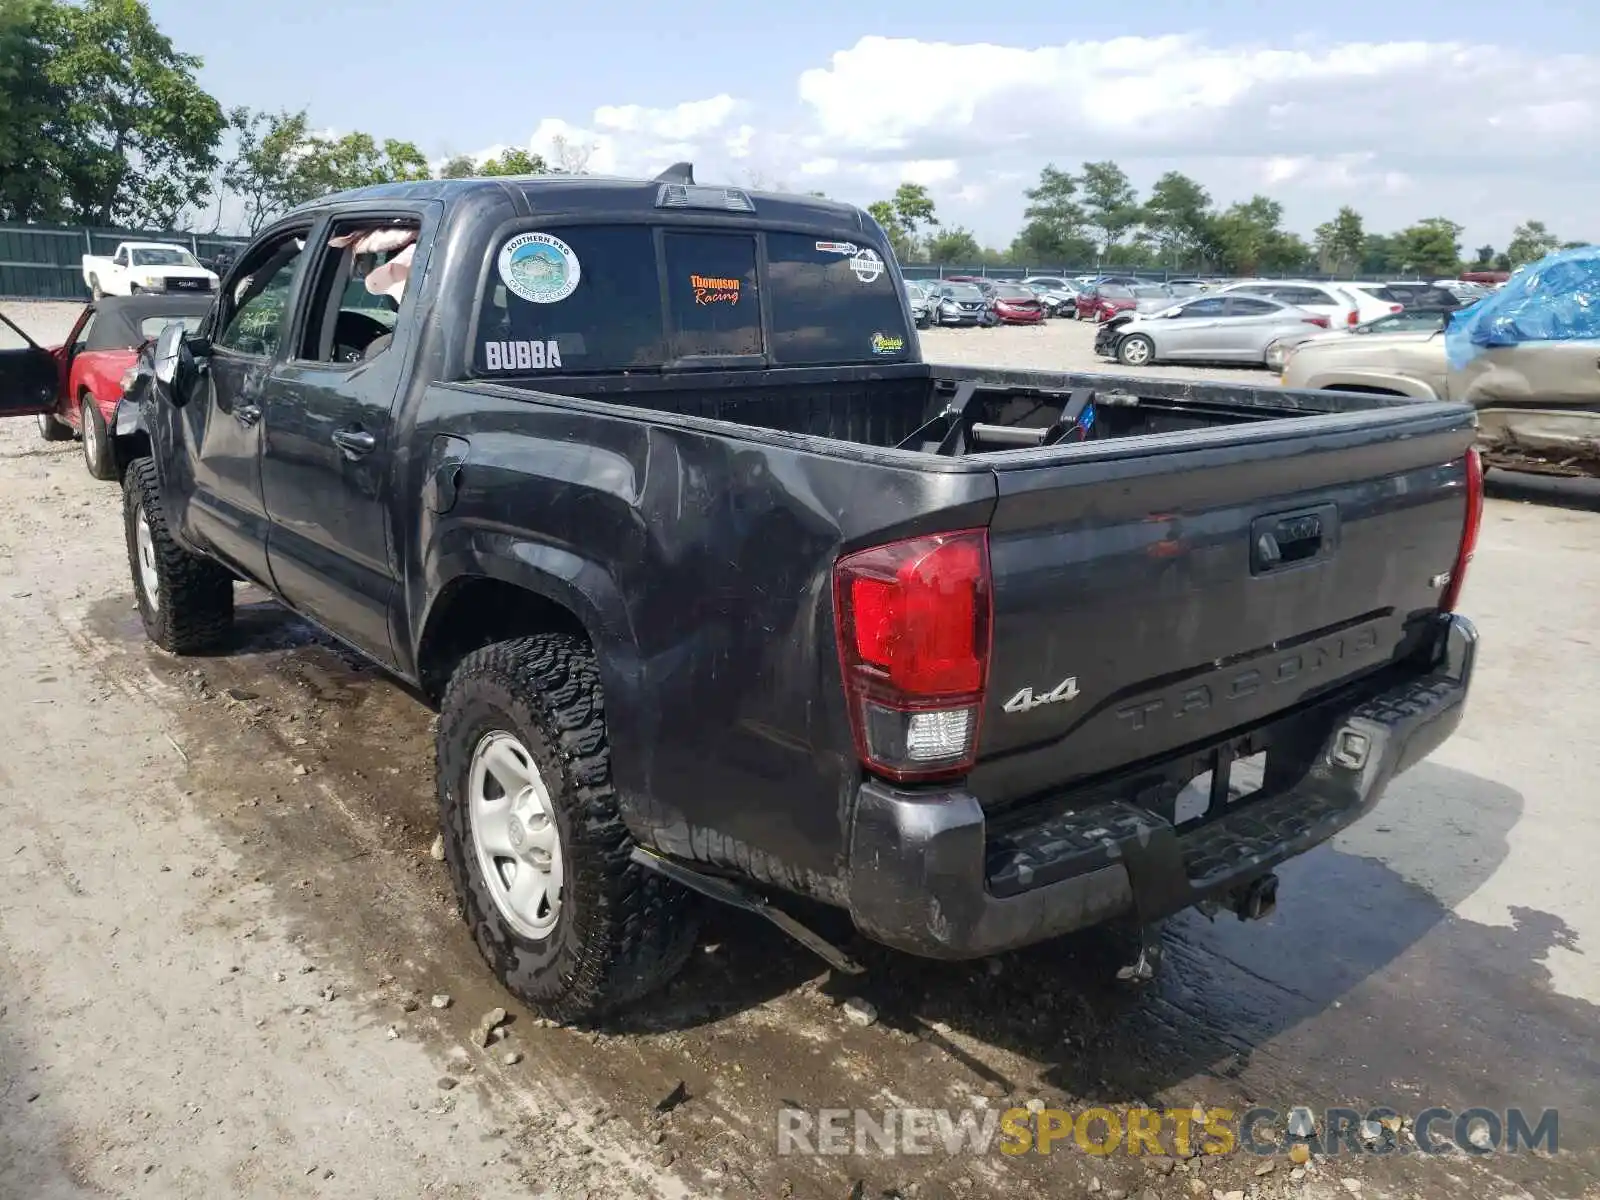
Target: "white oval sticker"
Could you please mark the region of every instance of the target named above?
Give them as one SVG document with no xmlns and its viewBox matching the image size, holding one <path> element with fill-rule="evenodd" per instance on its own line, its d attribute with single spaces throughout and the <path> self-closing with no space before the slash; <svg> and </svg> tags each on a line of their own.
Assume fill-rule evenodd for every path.
<svg viewBox="0 0 1600 1200">
<path fill-rule="evenodd" d="M 852 270 L 861 283 L 870 284 L 876 281 L 884 271 L 885 265 L 881 257 L 871 248 L 862 248 L 852 258 L 850 264 Z"/>
<path fill-rule="evenodd" d="M 545 233 L 524 233 L 510 239 L 500 251 L 497 262 L 498 272 L 507 289 L 519 297 L 532 303 L 547 304 L 562 301 L 573 293 L 581 280 L 581 264 L 572 249 L 561 239 Z"/>
</svg>

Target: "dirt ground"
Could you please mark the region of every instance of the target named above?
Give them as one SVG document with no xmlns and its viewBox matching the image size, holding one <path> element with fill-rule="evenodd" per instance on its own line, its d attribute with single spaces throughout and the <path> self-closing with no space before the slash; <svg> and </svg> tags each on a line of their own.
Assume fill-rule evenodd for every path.
<svg viewBox="0 0 1600 1200">
<path fill-rule="evenodd" d="M 1165 974 L 1139 992 L 1117 984 L 1106 939 L 1079 938 L 973 965 L 930 964 L 851 943 L 871 971 L 847 981 L 743 914 L 713 913 L 701 951 L 673 987 L 597 1034 L 544 1027 L 510 1002 L 476 957 L 435 860 L 430 713 L 416 698 L 255 593 L 242 593 L 236 645 L 220 656 L 176 661 L 146 644 L 132 599 L 116 486 L 90 480 L 76 443 L 44 444 L 29 419 L 0 423 L 0 644 L 5 645 L 6 731 L 0 742 L 0 1198 L 70 1197 L 1015 1197 L 1570 1197 L 1593 1194 L 1600 1107 L 1599 823 L 1594 814 L 1593 687 L 1600 674 L 1600 488 L 1496 480 L 1464 605 L 1484 640 L 1470 712 L 1456 738 L 1398 782 L 1365 824 L 1285 868 L 1278 912 L 1253 925 L 1186 915 L 1167 925 Z M 1560 1155 L 1321 1157 L 1299 1171 L 1244 1155 L 1171 1161 L 1083 1155 L 779 1156 L 775 1128 L 780 1108 L 1005 1107 L 1037 1098 L 1052 1106 L 1221 1106 L 1560 1109 Z M 923 338 L 933 359 L 1093 370 L 1088 328 L 1055 322 L 1043 329 L 937 332 Z M 38 337 L 59 336 L 70 308 L 7 305 Z M 510 1010 L 503 1040 L 481 1048 L 474 1028 L 497 1005 Z M 851 995 L 871 1001 L 879 1019 L 859 1027 L 840 1004 Z"/>
</svg>

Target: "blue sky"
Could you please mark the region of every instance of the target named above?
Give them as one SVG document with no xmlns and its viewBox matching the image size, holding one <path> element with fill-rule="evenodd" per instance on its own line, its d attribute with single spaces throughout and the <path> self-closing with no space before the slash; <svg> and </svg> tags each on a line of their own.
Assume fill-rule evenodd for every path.
<svg viewBox="0 0 1600 1200">
<path fill-rule="evenodd" d="M 1160 0 L 1118 5 L 1010 0 L 997 4 L 817 0 L 807 5 L 706 0 L 525 6 L 493 0 L 356 2 L 276 0 L 248 22 L 217 0 L 149 0 L 157 21 L 181 48 L 204 57 L 203 82 L 226 105 L 307 108 L 318 127 L 411 139 L 432 157 L 515 144 L 546 148 L 554 131 L 596 151 L 591 167 L 638 173 L 688 154 L 702 176 L 820 190 L 861 203 L 888 193 L 901 177 L 927 183 L 948 223 L 966 224 L 989 242 L 1007 242 L 1020 216 L 1022 190 L 1045 162 L 1114 157 L 1143 185 L 1167 169 L 1187 169 L 1225 203 L 1262 190 L 1284 202 L 1289 224 L 1305 231 L 1349 201 L 1382 228 L 1441 212 L 1467 225 L 1466 241 L 1505 242 L 1515 221 L 1540 216 L 1565 236 L 1600 236 L 1600 227 L 1579 228 L 1600 206 L 1600 170 L 1573 162 L 1588 157 L 1600 79 L 1596 60 L 1548 61 L 1572 46 L 1600 55 L 1600 18 L 1575 5 L 1553 6 L 1507 30 L 1505 4 L 1347 1 L 1325 5 L 1181 4 Z"/>
</svg>

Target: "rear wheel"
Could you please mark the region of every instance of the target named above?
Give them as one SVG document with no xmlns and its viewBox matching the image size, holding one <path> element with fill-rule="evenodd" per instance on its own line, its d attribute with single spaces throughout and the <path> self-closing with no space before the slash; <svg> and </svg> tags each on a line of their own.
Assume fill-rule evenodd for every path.
<svg viewBox="0 0 1600 1200">
<path fill-rule="evenodd" d="M 86 392 L 80 400 L 80 415 L 85 463 L 92 477 L 99 480 L 111 480 L 117 478 L 117 466 L 111 439 L 94 398 Z"/>
<path fill-rule="evenodd" d="M 639 998 L 669 980 L 686 961 L 697 935 L 695 899 L 687 890 L 630 860 L 634 843 L 622 820 L 611 779 L 607 733 L 594 650 L 579 637 L 547 634 L 494 644 L 467 657 L 453 675 L 442 702 L 437 738 L 438 791 L 446 861 L 467 921 L 481 952 L 508 990 L 550 1019 L 580 1023 Z"/>
<path fill-rule="evenodd" d="M 37 415 L 36 420 L 39 433 L 42 440 L 49 442 L 58 442 L 70 440 L 74 435 L 70 427 L 62 423 L 51 413 L 42 413 Z"/>
<path fill-rule="evenodd" d="M 1154 359 L 1154 346 L 1150 338 L 1141 334 L 1135 334 L 1124 338 L 1118 343 L 1116 354 L 1117 360 L 1122 364 L 1128 366 L 1142 366 L 1150 364 Z"/>
<path fill-rule="evenodd" d="M 190 553 L 173 539 L 164 514 L 154 462 L 146 456 L 131 463 L 124 478 L 124 511 L 126 544 L 139 610 L 148 638 L 163 649 L 181 655 L 200 653 L 221 645 L 231 630 L 234 606 L 233 575 L 218 564 Z"/>
</svg>

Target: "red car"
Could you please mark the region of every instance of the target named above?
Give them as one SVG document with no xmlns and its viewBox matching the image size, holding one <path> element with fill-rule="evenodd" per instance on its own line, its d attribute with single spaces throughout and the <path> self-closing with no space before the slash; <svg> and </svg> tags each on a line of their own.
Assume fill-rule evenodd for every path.
<svg viewBox="0 0 1600 1200">
<path fill-rule="evenodd" d="M 211 306 L 211 295 L 164 295 L 143 293 L 127 297 L 106 297 L 88 304 L 64 345 L 50 349 L 58 364 L 59 385 L 54 411 L 37 414 L 40 435 L 47 441 L 67 440 L 76 435 L 82 437 L 86 464 L 91 475 L 98 479 L 115 479 L 119 473 L 107 431 L 123 391 L 123 375 L 134 366 L 138 347 L 161 332 L 169 323 L 182 322 L 191 333 Z"/>
<path fill-rule="evenodd" d="M 987 290 L 991 310 L 998 322 L 1005 324 L 1037 324 L 1045 321 L 1045 310 L 1036 293 L 1023 285 L 1004 283 L 994 283 Z"/>
<path fill-rule="evenodd" d="M 1133 310 L 1137 303 L 1131 288 L 1123 285 L 1106 283 L 1079 293 L 1076 302 L 1076 315 L 1078 320 L 1089 320 L 1103 322 L 1122 312 Z"/>
</svg>

